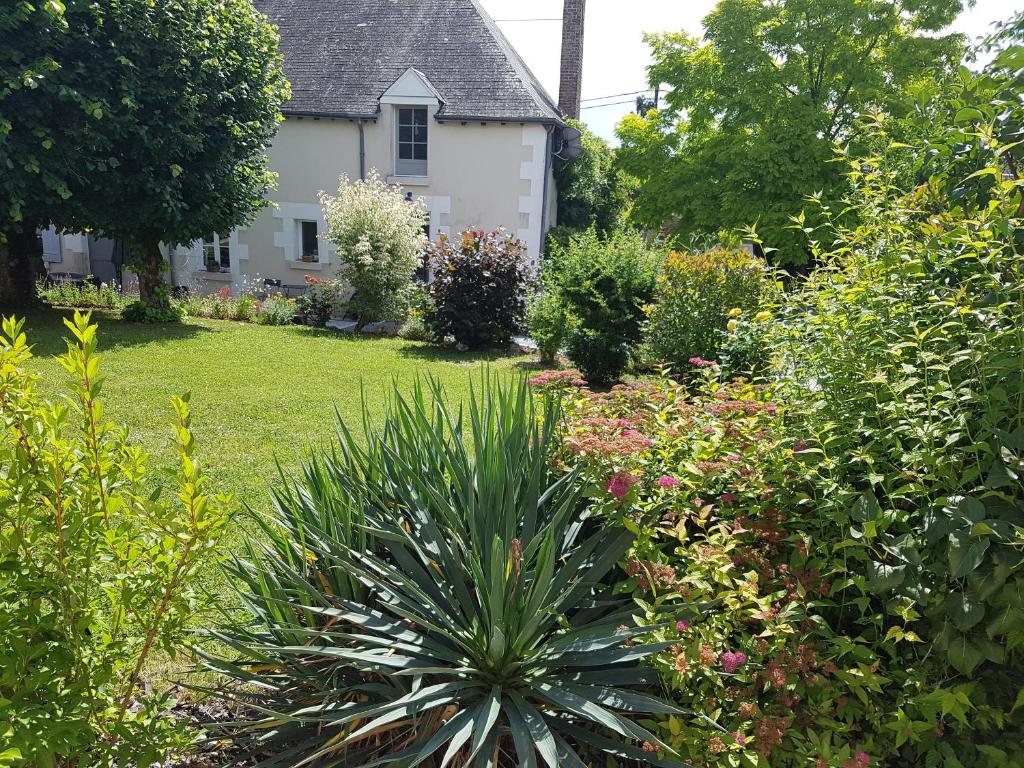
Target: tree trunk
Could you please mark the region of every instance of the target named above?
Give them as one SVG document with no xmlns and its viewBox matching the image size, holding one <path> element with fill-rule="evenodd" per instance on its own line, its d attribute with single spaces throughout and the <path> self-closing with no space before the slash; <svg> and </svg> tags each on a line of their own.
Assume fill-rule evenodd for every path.
<svg viewBox="0 0 1024 768">
<path fill-rule="evenodd" d="M 170 307 L 170 292 L 163 278 L 165 262 L 157 240 L 149 240 L 140 244 L 136 250 L 137 254 L 132 260 L 132 266 L 137 271 L 139 282 L 140 298 L 142 302 L 152 307 L 166 309 Z"/>
<path fill-rule="evenodd" d="M 22 227 L 6 229 L 0 237 L 0 310 L 23 309 L 38 306 L 37 281 L 45 275 L 41 245 L 34 228 Z"/>
</svg>

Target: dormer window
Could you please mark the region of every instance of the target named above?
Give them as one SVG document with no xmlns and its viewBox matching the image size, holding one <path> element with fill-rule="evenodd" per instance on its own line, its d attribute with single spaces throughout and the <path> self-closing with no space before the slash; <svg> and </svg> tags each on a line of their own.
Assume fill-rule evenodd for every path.
<svg viewBox="0 0 1024 768">
<path fill-rule="evenodd" d="M 426 107 L 397 107 L 397 137 L 396 176 L 427 176 L 428 143 L 427 139 L 428 129 L 428 111 Z"/>
</svg>

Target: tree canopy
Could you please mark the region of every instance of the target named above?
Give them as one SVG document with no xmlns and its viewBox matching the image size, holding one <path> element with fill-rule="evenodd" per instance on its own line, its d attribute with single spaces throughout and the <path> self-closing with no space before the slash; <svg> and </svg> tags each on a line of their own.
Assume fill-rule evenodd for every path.
<svg viewBox="0 0 1024 768">
<path fill-rule="evenodd" d="M 637 183 L 615 163 L 615 152 L 606 141 L 589 130 L 581 121 L 568 121 L 582 133 L 583 154 L 571 160 L 555 159 L 554 172 L 558 190 L 558 225 L 576 230 L 585 230 L 593 227 L 600 233 L 608 232 L 621 222 L 629 206 L 631 193 Z"/>
<path fill-rule="evenodd" d="M 919 178 L 940 180 L 946 195 L 957 205 L 983 207 L 1000 194 L 999 188 L 1007 176 L 1022 185 L 1024 177 L 1024 106 L 1020 97 L 1024 90 L 1024 11 L 1000 26 L 983 46 L 992 57 L 982 71 L 975 74 L 964 68 L 958 74 L 943 103 L 945 111 L 942 133 L 933 136 L 919 162 Z M 1024 216 L 1024 195 L 1018 214 Z"/>
<path fill-rule="evenodd" d="M 34 239 L 35 229 L 50 224 L 130 242 L 144 300 L 166 305 L 166 292 L 159 289 L 165 264 L 159 246 L 189 243 L 214 231 L 225 232 L 245 223 L 266 204 L 266 195 L 274 181 L 264 154 L 280 123 L 280 107 L 289 94 L 273 25 L 246 0 L 51 0 L 39 3 L 20 2 L 0 13 L 0 29 L 5 41 L 0 56 L 0 230 L 15 228 Z M 27 237 L 5 249 L 0 269 L 8 278 L 26 266 Z M 23 279 L 0 283 L 25 289 Z"/>
<path fill-rule="evenodd" d="M 833 161 L 837 143 L 857 151 L 857 116 L 878 110 L 899 115 L 912 107 L 915 87 L 946 75 L 958 65 L 964 50 L 961 36 L 937 34 L 957 17 L 962 0 L 722 0 L 706 19 L 704 41 L 678 32 L 647 37 L 654 57 L 648 73 L 651 85 L 669 85 L 665 109 L 623 119 L 618 129 L 622 167 L 642 180 L 633 216 L 642 224 L 659 227 L 671 222 L 676 234 L 686 236 L 755 225 L 767 245 L 776 249 L 781 263 L 800 263 L 807 258 L 791 222 L 811 194 L 837 200 L 845 188 L 842 167 Z"/>
<path fill-rule="evenodd" d="M 143 299 L 151 303 L 164 303 L 154 295 L 165 263 L 158 246 L 190 243 L 212 232 L 226 232 L 248 221 L 266 204 L 266 196 L 274 181 L 265 152 L 280 125 L 280 108 L 288 94 L 276 32 L 267 19 L 246 0 L 107 0 L 106 16 L 93 44 L 108 53 L 117 64 L 110 76 L 109 102 L 115 106 L 107 130 L 118 150 L 117 162 L 106 172 L 84 180 L 72 189 L 74 195 L 89 196 L 97 203 L 77 222 L 101 235 L 131 241 Z"/>
<path fill-rule="evenodd" d="M 77 0 L 38 3 L 16 2 L 0 8 L 0 148 L 0 304 L 12 307 L 32 297 L 36 272 L 29 260 L 34 254 L 41 270 L 36 245 L 36 231 L 52 222 L 59 224 L 74 214 L 73 207 L 86 201 L 72 198 L 71 186 L 76 175 L 88 176 L 106 166 L 110 146 L 101 129 L 108 110 L 101 92 L 103 79 L 99 72 L 89 70 L 80 62 L 70 63 L 64 53 L 71 40 L 88 38 L 101 21 L 99 4 Z"/>
</svg>

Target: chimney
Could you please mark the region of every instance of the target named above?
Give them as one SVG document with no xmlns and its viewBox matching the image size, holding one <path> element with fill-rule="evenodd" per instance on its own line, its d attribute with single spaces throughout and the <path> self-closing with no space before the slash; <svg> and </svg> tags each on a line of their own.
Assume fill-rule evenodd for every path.
<svg viewBox="0 0 1024 768">
<path fill-rule="evenodd" d="M 563 0 L 563 17 L 561 63 L 559 98 L 559 108 L 568 118 L 579 119 L 580 115 L 583 61 L 584 25 L 586 0 Z"/>
</svg>

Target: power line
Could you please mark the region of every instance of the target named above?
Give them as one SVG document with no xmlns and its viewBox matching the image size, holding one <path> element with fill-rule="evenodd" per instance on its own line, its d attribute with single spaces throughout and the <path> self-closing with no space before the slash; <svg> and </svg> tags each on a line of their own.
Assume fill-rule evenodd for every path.
<svg viewBox="0 0 1024 768">
<path fill-rule="evenodd" d="M 597 97 L 586 98 L 581 100 L 583 102 L 597 101 L 609 98 L 614 98 L 618 97 L 643 94 L 651 92 L 652 89 L 646 89 L 630 92 L 620 93 Z"/>
<path fill-rule="evenodd" d="M 563 18 L 560 17 L 556 18 L 518 18 L 498 19 L 494 19 L 495 22 L 557 22 L 561 22 Z"/>
<path fill-rule="evenodd" d="M 635 104 L 635 100 L 626 100 L 624 101 L 613 102 L 607 103 L 581 106 L 581 110 L 592 109 L 627 104 Z"/>
</svg>

